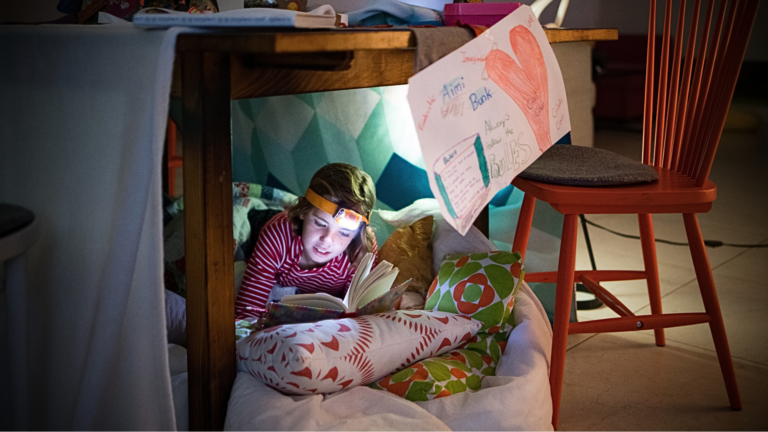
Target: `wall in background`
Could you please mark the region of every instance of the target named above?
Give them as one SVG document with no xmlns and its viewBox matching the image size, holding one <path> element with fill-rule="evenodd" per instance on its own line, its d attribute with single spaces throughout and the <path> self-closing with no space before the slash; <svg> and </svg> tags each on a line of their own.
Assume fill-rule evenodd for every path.
<svg viewBox="0 0 768 432">
<path fill-rule="evenodd" d="M 599 27 L 618 28 L 620 33 L 629 34 L 643 34 L 647 33 L 648 0 L 580 0 L 571 1 L 563 25 L 574 28 Z M 768 5 L 763 4 L 759 8 L 745 59 L 746 61 L 761 62 L 768 62 L 768 45 L 761 42 L 768 40 Z M 553 21 L 559 1 L 553 1 L 542 16 L 541 21 L 545 23 Z M 673 0 L 673 24 L 675 21 L 679 5 L 679 0 Z M 657 29 L 663 25 L 663 15 L 657 19 Z M 688 0 L 687 5 L 689 18 L 693 2 Z M 656 7 L 664 7 L 664 1 L 658 1 Z M 524 3 L 530 4 L 532 0 L 525 0 Z"/>
<path fill-rule="evenodd" d="M 641 26 L 635 16 L 647 16 L 647 0 L 624 0 L 620 2 L 601 0 L 600 16 L 602 23 L 617 23 L 611 25 L 618 27 L 620 32 L 645 34 L 648 28 Z M 745 59 L 747 61 L 768 62 L 768 45 L 762 42 L 768 39 L 768 7 L 764 4 L 759 7 Z M 677 11 L 679 4 L 679 0 L 674 0 L 672 10 Z M 691 9 L 692 2 L 688 1 L 687 9 Z M 659 20 L 656 27 L 664 23 Z"/>
<path fill-rule="evenodd" d="M 64 16 L 64 14 L 60 13 L 56 8 L 60 0 L 26 0 L 24 1 L 9 1 L 3 2 L 2 8 L 0 8 L 0 22 L 13 22 L 28 23 L 45 22 L 55 20 Z"/>
</svg>

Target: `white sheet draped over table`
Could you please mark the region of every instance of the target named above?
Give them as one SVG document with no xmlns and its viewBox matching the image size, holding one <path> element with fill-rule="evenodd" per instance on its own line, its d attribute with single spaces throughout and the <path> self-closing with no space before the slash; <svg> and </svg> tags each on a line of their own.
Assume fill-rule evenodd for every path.
<svg viewBox="0 0 768 432">
<path fill-rule="evenodd" d="M 8 347 L 11 354 L 26 356 L 29 366 L 30 428 L 40 430 L 175 430 L 167 354 L 163 302 L 162 261 L 161 164 L 176 31 L 137 31 L 131 26 L 113 24 L 88 26 L 0 26 L 0 201 L 20 205 L 33 211 L 41 225 L 41 238 L 28 253 L 28 347 Z M 15 394 L 0 400 L 13 403 Z"/>
</svg>

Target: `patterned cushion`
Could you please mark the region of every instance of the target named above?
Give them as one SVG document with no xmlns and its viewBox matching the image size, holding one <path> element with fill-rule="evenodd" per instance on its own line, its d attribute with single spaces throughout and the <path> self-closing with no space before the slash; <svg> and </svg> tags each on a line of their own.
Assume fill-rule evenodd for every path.
<svg viewBox="0 0 768 432">
<path fill-rule="evenodd" d="M 501 252 L 459 254 L 446 256 L 429 291 L 426 308 L 449 312 L 473 318 L 483 323 L 482 330 L 470 339 L 465 349 L 456 350 L 442 356 L 425 359 L 374 383 L 369 387 L 387 391 L 412 401 L 424 401 L 468 391 L 479 390 L 483 377 L 495 375 L 495 368 L 505 349 L 509 334 L 513 328 L 512 315 L 515 294 L 520 286 L 524 274 L 519 253 Z"/>
<path fill-rule="evenodd" d="M 503 252 L 449 255 L 445 257 L 437 275 L 430 288 L 424 310 L 433 310 L 458 314 L 473 318 L 484 323 L 481 332 L 494 333 L 512 330 L 512 321 L 513 296 L 520 286 L 524 274 L 519 253 Z"/>
<path fill-rule="evenodd" d="M 440 356 L 426 359 L 418 362 L 392 375 L 383 378 L 369 385 L 372 388 L 387 391 L 411 401 L 426 401 L 467 391 L 472 392 L 480 389 L 482 380 L 487 376 L 494 376 L 496 367 L 506 346 L 506 341 L 509 335 L 507 331 L 493 334 L 485 333 L 479 333 L 470 339 L 469 344 L 463 349 L 454 350 Z"/>
<path fill-rule="evenodd" d="M 496 361 L 489 355 L 483 355 L 469 349 L 458 349 L 439 356 L 420 361 L 396 373 L 369 385 L 371 388 L 384 390 L 411 401 L 425 401 L 452 395 L 466 391 L 476 391 L 480 389 L 483 377 L 495 375 Z"/>
<path fill-rule="evenodd" d="M 413 311 L 392 311 L 384 313 L 347 319 L 329 320 L 314 323 L 277 326 L 251 335 L 238 341 L 238 368 L 270 386 L 286 393 L 297 394 L 328 393 L 359 385 L 368 384 L 424 358 L 442 354 L 467 343 L 477 332 L 483 324 L 467 317 L 443 312 Z"/>
<path fill-rule="evenodd" d="M 380 248 L 378 254 L 378 259 L 390 262 L 400 270 L 393 285 L 397 286 L 409 279 L 412 279 L 406 290 L 419 293 L 422 297 L 421 308 L 423 310 L 423 301 L 434 277 L 432 268 L 433 256 L 431 240 L 432 240 L 433 216 L 430 215 L 420 219 L 409 225 L 401 227 L 394 231 Z"/>
<path fill-rule="evenodd" d="M 469 340 L 468 344 L 464 348 L 474 351 L 481 354 L 490 356 L 493 360 L 494 364 L 499 361 L 505 350 L 507 345 L 507 340 L 509 337 L 511 331 L 511 327 L 509 331 L 495 333 L 479 332 Z"/>
</svg>

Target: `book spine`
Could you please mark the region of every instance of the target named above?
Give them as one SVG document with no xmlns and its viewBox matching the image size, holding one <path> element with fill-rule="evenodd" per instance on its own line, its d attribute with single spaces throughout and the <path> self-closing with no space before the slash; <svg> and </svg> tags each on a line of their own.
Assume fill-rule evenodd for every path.
<svg viewBox="0 0 768 432">
<path fill-rule="evenodd" d="M 188 14 L 191 16 L 177 15 L 148 14 L 144 15 L 138 15 L 134 17 L 133 22 L 135 26 L 144 27 L 159 27 L 182 26 L 205 27 L 293 27 L 295 23 L 293 17 L 229 17 L 201 16 L 193 14 Z"/>
</svg>

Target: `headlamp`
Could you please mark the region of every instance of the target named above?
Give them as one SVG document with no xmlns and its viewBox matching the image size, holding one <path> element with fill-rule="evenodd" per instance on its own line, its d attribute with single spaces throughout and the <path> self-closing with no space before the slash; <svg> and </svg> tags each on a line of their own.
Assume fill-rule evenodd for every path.
<svg viewBox="0 0 768 432">
<path fill-rule="evenodd" d="M 335 222 L 344 229 L 355 230 L 359 227 L 361 222 L 369 223 L 368 219 L 364 216 L 351 209 L 344 208 L 326 199 L 308 188 L 306 192 L 305 197 L 308 201 L 316 207 L 333 216 Z"/>
</svg>

